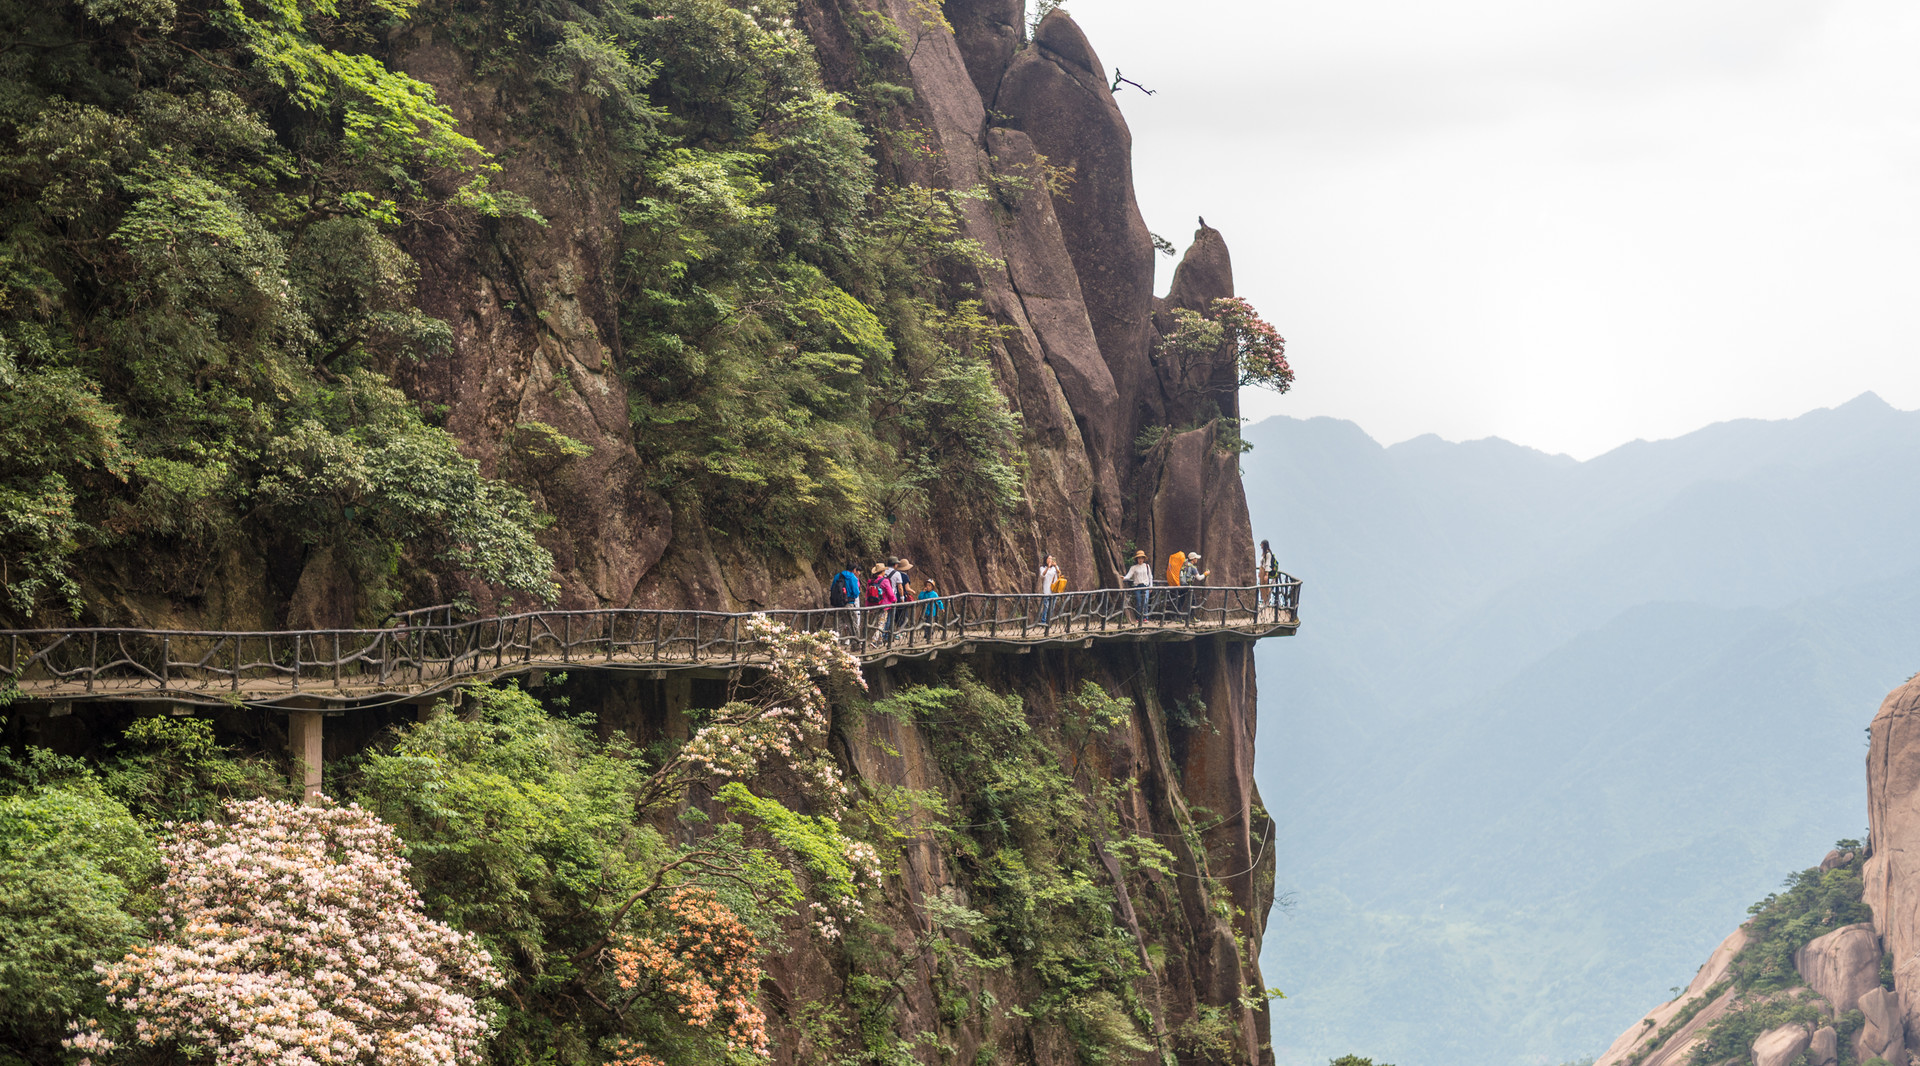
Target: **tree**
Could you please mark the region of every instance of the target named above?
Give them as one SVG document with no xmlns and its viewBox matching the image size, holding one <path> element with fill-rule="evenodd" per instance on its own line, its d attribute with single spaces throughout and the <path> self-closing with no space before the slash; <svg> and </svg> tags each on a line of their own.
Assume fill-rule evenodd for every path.
<svg viewBox="0 0 1920 1066">
<path fill-rule="evenodd" d="M 164 879 L 154 941 L 97 968 L 118 1015 L 82 1022 L 66 1044 L 83 1055 L 82 1066 L 132 1044 L 202 1048 L 223 1066 L 289 1066 L 312 1063 L 442 1066 L 481 1061 L 488 1022 L 476 996 L 500 982 L 489 958 L 473 939 L 426 917 L 408 877 L 402 844 L 389 826 L 361 808 L 257 800 L 228 803 L 226 824 L 209 821 L 181 826 L 163 849 Z"/>
<path fill-rule="evenodd" d="M 1160 363 L 1170 369 L 1174 391 L 1190 398 L 1203 397 L 1213 386 L 1217 367 L 1224 358 L 1231 357 L 1236 387 L 1260 387 L 1280 393 L 1288 392 L 1295 377 L 1285 356 L 1285 339 L 1241 297 L 1214 299 L 1206 314 L 1183 308 L 1172 311 L 1176 327 L 1164 337 L 1155 351 Z"/>
</svg>

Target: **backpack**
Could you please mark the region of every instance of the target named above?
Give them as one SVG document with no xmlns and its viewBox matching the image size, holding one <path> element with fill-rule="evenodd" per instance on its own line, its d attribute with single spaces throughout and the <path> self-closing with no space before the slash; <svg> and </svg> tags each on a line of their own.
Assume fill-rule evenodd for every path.
<svg viewBox="0 0 1920 1066">
<path fill-rule="evenodd" d="M 1169 557 L 1167 576 L 1169 585 L 1179 585 L 1181 581 L 1181 575 L 1186 562 L 1186 553 L 1178 550 Z"/>
<path fill-rule="evenodd" d="M 858 577 L 850 570 L 843 570 L 836 575 L 830 587 L 830 604 L 834 607 L 844 607 L 853 603 L 859 598 L 860 584 Z"/>
<path fill-rule="evenodd" d="M 1052 582 L 1050 586 L 1050 592 L 1057 594 L 1065 591 L 1067 584 L 1066 578 L 1062 575 L 1057 575 Z"/>
</svg>

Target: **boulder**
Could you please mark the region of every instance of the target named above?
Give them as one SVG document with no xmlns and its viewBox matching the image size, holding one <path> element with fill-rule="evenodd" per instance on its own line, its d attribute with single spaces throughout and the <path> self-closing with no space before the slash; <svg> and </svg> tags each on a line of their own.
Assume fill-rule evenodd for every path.
<svg viewBox="0 0 1920 1066">
<path fill-rule="evenodd" d="M 1752 1046 L 1752 1066 L 1786 1066 L 1809 1047 L 1811 1036 L 1804 1026 L 1795 1024 L 1782 1026 L 1768 1031 L 1755 1040 Z"/>
<path fill-rule="evenodd" d="M 1862 923 L 1837 929 L 1810 942 L 1793 955 L 1794 966 L 1810 987 L 1828 1000 L 1837 1016 L 1855 1008 L 1862 994 L 1880 986 L 1879 971 L 1881 956 L 1879 942 L 1870 925 Z"/>
<path fill-rule="evenodd" d="M 1869 821 L 1872 853 L 1863 866 L 1864 894 L 1885 947 L 1897 961 L 1894 980 L 1909 1023 L 1920 1022 L 1912 1013 L 1920 1004 L 1920 974 L 1913 962 L 1920 954 L 1920 679 L 1919 675 L 1888 695 L 1870 726 L 1871 741 L 1867 762 Z"/>
<path fill-rule="evenodd" d="M 1856 856 L 1853 851 L 1843 851 L 1836 849 L 1830 851 L 1823 859 L 1819 868 L 1823 872 L 1845 866 L 1853 862 Z"/>
<path fill-rule="evenodd" d="M 1856 1036 L 1854 1044 L 1856 1059 L 1863 1062 L 1874 1057 L 1885 1059 L 1891 1066 L 1907 1066 L 1901 996 L 1876 986 L 1859 998 L 1858 1007 L 1865 1017 L 1865 1025 Z"/>
<path fill-rule="evenodd" d="M 1813 1034 L 1808 1047 L 1808 1058 L 1809 1066 L 1838 1066 L 1838 1040 L 1836 1030 L 1829 1025 L 1816 1030 Z"/>
</svg>

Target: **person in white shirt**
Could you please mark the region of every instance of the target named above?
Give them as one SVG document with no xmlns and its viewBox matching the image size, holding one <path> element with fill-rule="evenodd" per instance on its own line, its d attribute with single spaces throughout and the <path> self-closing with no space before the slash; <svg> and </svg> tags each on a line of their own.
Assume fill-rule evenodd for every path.
<svg viewBox="0 0 1920 1066">
<path fill-rule="evenodd" d="M 1043 564 L 1039 571 L 1038 592 L 1043 596 L 1039 622 L 1043 625 L 1047 625 L 1055 603 L 1053 587 L 1061 573 L 1053 555 L 1045 555 Z"/>
<path fill-rule="evenodd" d="M 1147 554 L 1143 551 L 1135 551 L 1133 564 L 1124 576 L 1123 581 L 1132 591 L 1133 603 L 1136 622 L 1144 623 L 1147 618 L 1154 573 L 1147 561 Z"/>
</svg>

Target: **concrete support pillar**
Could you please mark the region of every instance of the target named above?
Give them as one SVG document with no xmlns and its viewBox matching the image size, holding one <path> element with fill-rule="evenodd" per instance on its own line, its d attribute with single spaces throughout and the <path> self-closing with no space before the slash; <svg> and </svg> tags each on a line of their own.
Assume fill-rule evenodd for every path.
<svg viewBox="0 0 1920 1066">
<path fill-rule="evenodd" d="M 291 783 L 301 790 L 302 802 L 313 803 L 321 792 L 323 749 L 323 713 L 318 710 L 291 710 L 289 714 L 289 744 L 292 760 Z"/>
<path fill-rule="evenodd" d="M 684 740 L 691 737 L 690 725 L 686 713 L 691 703 L 692 678 L 684 673 L 674 673 L 667 676 L 662 683 L 666 711 L 665 730 L 667 737 Z"/>
</svg>

